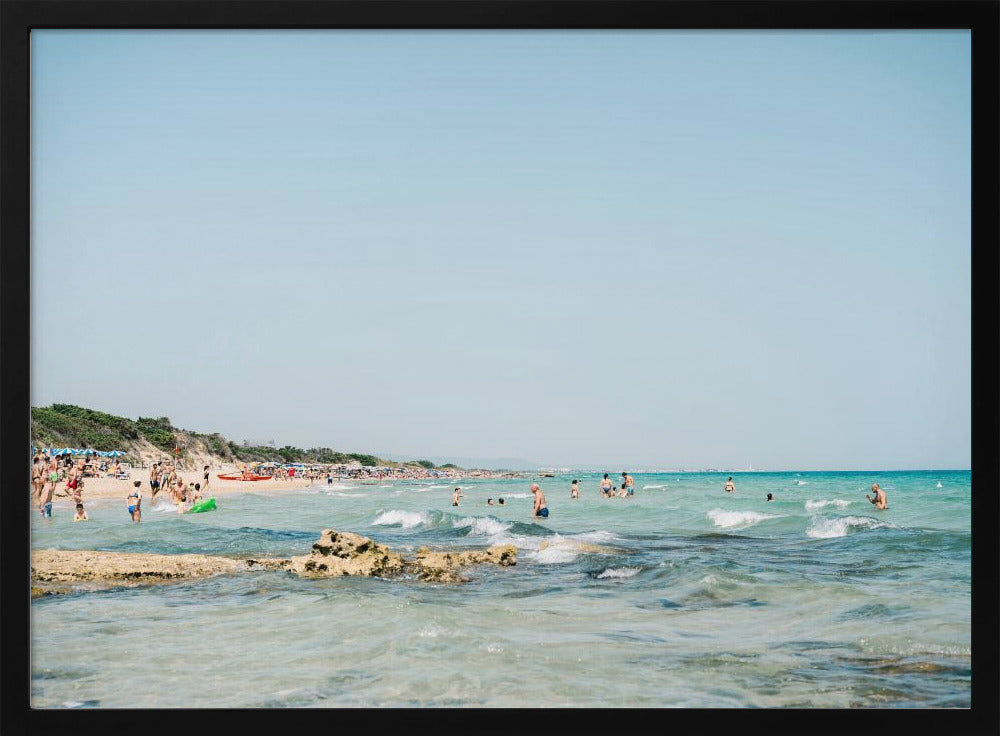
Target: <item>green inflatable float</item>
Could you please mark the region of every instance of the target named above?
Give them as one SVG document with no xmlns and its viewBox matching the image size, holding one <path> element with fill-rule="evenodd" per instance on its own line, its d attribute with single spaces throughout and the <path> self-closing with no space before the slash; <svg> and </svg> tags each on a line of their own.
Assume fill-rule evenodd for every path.
<svg viewBox="0 0 1000 736">
<path fill-rule="evenodd" d="M 189 511 L 192 513 L 198 513 L 213 510 L 217 508 L 214 496 L 205 501 L 192 505 Z"/>
</svg>

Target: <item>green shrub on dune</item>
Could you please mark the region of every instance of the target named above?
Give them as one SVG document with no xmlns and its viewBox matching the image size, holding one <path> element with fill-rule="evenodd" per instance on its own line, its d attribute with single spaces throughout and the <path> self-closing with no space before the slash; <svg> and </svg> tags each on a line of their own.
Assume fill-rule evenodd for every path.
<svg viewBox="0 0 1000 736">
<path fill-rule="evenodd" d="M 203 434 L 173 427 L 168 417 L 130 419 L 70 404 L 54 404 L 48 407 L 32 407 L 30 436 L 33 447 L 71 447 L 101 450 L 124 450 L 133 458 L 137 457 L 144 441 L 171 455 L 178 446 L 185 457 L 192 451 L 202 450 L 220 462 L 230 462 L 234 459 L 244 462 L 267 462 L 337 464 L 357 462 L 366 467 L 397 464 L 369 454 L 340 452 L 327 447 L 303 449 L 288 445 L 279 448 L 242 445 L 228 440 L 219 433 Z M 417 464 L 430 470 L 436 466 L 431 462 L 424 459 Z"/>
</svg>

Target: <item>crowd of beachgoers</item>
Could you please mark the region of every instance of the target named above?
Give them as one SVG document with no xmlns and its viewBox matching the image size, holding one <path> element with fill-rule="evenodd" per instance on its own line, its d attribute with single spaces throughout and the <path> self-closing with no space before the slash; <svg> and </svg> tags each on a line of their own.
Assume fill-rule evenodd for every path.
<svg viewBox="0 0 1000 736">
<path fill-rule="evenodd" d="M 166 459 L 139 466 L 124 462 L 120 456 L 109 457 L 96 453 L 67 452 L 53 455 L 43 449 L 33 451 L 31 467 L 31 498 L 41 516 L 51 517 L 54 498 L 68 498 L 75 508 L 74 520 L 87 520 L 84 498 L 85 488 L 91 498 L 122 494 L 134 521 L 140 521 L 143 492 L 148 492 L 151 498 L 166 497 L 182 512 L 190 511 L 209 499 L 208 492 L 243 490 L 253 487 L 281 489 L 337 480 L 346 480 L 375 482 L 387 480 L 447 480 L 452 482 L 470 478 L 521 478 L 523 473 L 479 469 L 431 468 L 408 466 L 314 465 L 268 463 L 202 464 Z"/>
</svg>

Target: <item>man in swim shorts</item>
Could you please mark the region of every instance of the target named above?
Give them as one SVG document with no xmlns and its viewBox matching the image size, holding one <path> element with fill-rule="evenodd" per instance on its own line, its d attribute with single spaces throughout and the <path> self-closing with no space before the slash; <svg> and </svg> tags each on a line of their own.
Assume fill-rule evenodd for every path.
<svg viewBox="0 0 1000 736">
<path fill-rule="evenodd" d="M 459 500 L 462 496 L 460 487 L 456 487 L 454 490 L 452 500 L 452 506 L 459 506 Z"/>
<path fill-rule="evenodd" d="M 622 487 L 625 493 L 621 495 L 633 495 L 634 489 L 634 481 L 631 476 L 627 472 L 623 471 L 623 485 Z"/>
<path fill-rule="evenodd" d="M 533 512 L 535 517 L 548 517 L 549 513 L 544 495 L 537 484 L 531 484 L 531 491 L 534 496 Z"/>
</svg>

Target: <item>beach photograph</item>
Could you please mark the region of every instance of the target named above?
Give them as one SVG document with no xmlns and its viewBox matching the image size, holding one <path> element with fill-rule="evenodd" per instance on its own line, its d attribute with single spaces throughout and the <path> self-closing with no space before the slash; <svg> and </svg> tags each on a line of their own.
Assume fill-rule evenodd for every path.
<svg viewBox="0 0 1000 736">
<path fill-rule="evenodd" d="M 24 571 L 30 709 L 58 713 L 208 710 L 626 711 L 783 712 L 948 714 L 973 708 L 973 468 L 972 33 L 965 28 L 861 30 L 234 29 L 38 28 L 30 33 L 30 436 L 22 439 L 30 572 Z"/>
</svg>

